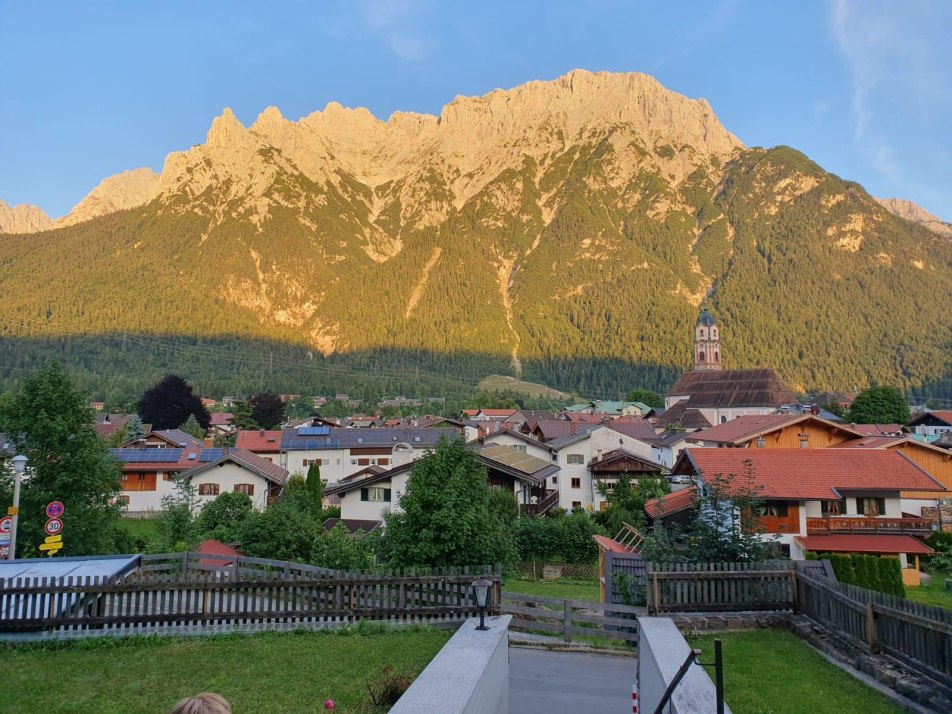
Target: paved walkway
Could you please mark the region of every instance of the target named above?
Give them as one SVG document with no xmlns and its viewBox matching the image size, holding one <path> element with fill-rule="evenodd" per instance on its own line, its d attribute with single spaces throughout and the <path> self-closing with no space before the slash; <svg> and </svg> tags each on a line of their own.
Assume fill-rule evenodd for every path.
<svg viewBox="0 0 952 714">
<path fill-rule="evenodd" d="M 509 702 L 511 714 L 616 714 L 631 710 L 631 689 L 635 675 L 636 659 L 625 657 L 511 647 L 509 651 L 510 659 L 510 687 Z"/>
</svg>

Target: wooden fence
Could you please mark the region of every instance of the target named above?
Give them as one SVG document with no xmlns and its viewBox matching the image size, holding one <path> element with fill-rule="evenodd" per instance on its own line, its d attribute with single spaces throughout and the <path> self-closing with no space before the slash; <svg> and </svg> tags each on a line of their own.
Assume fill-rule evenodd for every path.
<svg viewBox="0 0 952 714">
<path fill-rule="evenodd" d="M 420 622 L 435 624 L 457 622 L 478 613 L 472 589 L 473 579 L 484 576 L 493 583 L 488 610 L 492 614 L 498 613 L 501 600 L 500 574 L 431 574 L 427 575 L 308 572 L 311 567 L 294 564 L 282 571 L 271 561 L 257 567 L 246 561 L 209 572 L 201 570 L 211 564 L 195 565 L 188 556 L 178 562 L 185 563 L 185 574 L 153 561 L 148 565 L 156 568 L 124 577 L 21 578 L 0 581 L 0 636 L 68 637 L 109 634 L 176 633 L 333 627 L 364 619 L 381 620 L 393 623 Z M 164 562 L 175 564 L 175 557 Z"/>
<path fill-rule="evenodd" d="M 616 553 L 608 551 L 604 553 L 604 574 L 601 579 L 604 590 L 603 600 L 613 604 L 640 604 L 645 602 L 645 589 L 647 585 L 647 564 L 639 553 Z"/>
<path fill-rule="evenodd" d="M 599 637 L 636 643 L 638 638 L 637 616 L 647 614 L 647 608 L 586 601 L 579 601 L 545 598 L 516 593 L 502 592 L 502 614 L 511 614 L 513 618 L 510 624 L 510 629 L 558 635 L 567 643 L 577 636 Z"/>
<path fill-rule="evenodd" d="M 705 611 L 785 610 L 796 609 L 795 586 L 796 571 L 792 560 L 756 563 L 650 563 L 647 568 L 646 602 L 651 613 Z"/>
<path fill-rule="evenodd" d="M 952 685 L 952 611 L 939 607 L 926 605 L 859 587 L 836 582 L 818 576 L 811 572 L 801 571 L 797 575 L 796 599 L 798 610 L 871 653 L 880 651 L 896 658 L 949 686 Z"/>
</svg>

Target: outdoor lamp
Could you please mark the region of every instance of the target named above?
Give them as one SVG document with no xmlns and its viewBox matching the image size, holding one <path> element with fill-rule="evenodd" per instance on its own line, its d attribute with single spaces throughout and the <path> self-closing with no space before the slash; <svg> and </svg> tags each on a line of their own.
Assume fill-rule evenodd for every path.
<svg viewBox="0 0 952 714">
<path fill-rule="evenodd" d="M 485 625 L 484 616 L 488 598 L 489 590 L 492 585 L 491 581 L 482 578 L 471 583 L 475 594 L 477 604 L 480 610 L 480 624 L 474 629 L 484 631 L 490 629 Z"/>
<path fill-rule="evenodd" d="M 18 514 L 20 495 L 21 478 L 28 460 L 23 454 L 12 457 L 12 463 L 15 477 L 14 480 L 14 490 L 11 531 L 9 543 L 9 550 L 7 560 L 11 561 L 15 560 L 17 529 L 18 527 Z"/>
</svg>

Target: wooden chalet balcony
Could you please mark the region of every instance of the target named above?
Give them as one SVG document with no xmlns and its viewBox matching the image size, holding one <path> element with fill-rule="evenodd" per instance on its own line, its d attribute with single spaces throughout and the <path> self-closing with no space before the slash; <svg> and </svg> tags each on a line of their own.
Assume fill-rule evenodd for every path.
<svg viewBox="0 0 952 714">
<path fill-rule="evenodd" d="M 528 516 L 542 516 L 553 507 L 558 505 L 559 499 L 559 494 L 558 490 L 547 490 L 544 498 L 536 504 L 520 504 L 521 515 Z"/>
<path fill-rule="evenodd" d="M 847 516 L 822 518 L 810 517 L 806 519 L 807 535 L 849 534 L 880 533 L 899 533 L 913 535 L 927 535 L 931 533 L 932 525 L 929 519 L 917 517 L 858 517 Z"/>
</svg>

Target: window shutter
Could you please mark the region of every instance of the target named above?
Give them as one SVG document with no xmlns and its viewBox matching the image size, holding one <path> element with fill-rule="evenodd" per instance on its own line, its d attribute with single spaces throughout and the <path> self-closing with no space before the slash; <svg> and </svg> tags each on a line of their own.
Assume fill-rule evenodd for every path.
<svg viewBox="0 0 952 714">
<path fill-rule="evenodd" d="M 391 502 L 391 489 L 384 489 L 384 501 L 387 502 Z"/>
<path fill-rule="evenodd" d="M 369 501 L 369 492 L 368 488 L 361 488 L 360 491 L 361 497 L 361 501 Z"/>
</svg>

